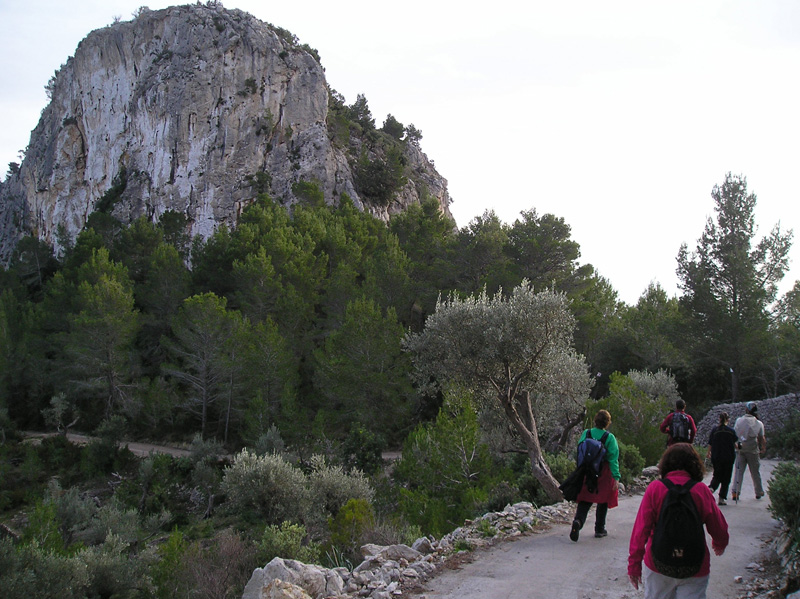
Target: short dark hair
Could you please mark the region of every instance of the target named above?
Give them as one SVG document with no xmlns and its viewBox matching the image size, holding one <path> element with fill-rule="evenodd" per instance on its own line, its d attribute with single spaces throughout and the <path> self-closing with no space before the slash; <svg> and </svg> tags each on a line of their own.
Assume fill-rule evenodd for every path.
<svg viewBox="0 0 800 599">
<path fill-rule="evenodd" d="M 611 416 L 609 412 L 604 409 L 600 409 L 596 414 L 594 418 L 594 423 L 597 428 L 601 429 L 605 429 L 611 422 Z"/>
<path fill-rule="evenodd" d="M 684 410 L 686 406 L 685 400 L 679 399 L 675 401 L 675 405 L 677 410 Z"/>
<path fill-rule="evenodd" d="M 665 477 L 670 472 L 677 470 L 683 470 L 689 473 L 690 477 L 695 481 L 702 482 L 705 472 L 703 462 L 698 453 L 692 445 L 688 443 L 675 443 L 666 449 L 659 462 L 658 467 L 661 477 Z"/>
</svg>

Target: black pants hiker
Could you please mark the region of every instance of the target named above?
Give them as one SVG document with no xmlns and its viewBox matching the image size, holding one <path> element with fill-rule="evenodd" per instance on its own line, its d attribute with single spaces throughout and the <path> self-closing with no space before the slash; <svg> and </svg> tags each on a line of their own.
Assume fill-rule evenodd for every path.
<svg viewBox="0 0 800 599">
<path fill-rule="evenodd" d="M 601 532 L 605 530 L 607 511 L 608 513 L 608 503 L 597 504 L 595 526 L 595 532 Z M 580 501 L 577 506 L 576 514 L 574 519 L 580 522 L 581 529 L 585 523 L 589 511 L 592 505 L 592 502 Z"/>
<path fill-rule="evenodd" d="M 716 460 L 712 461 L 713 469 L 713 474 L 709 486 L 713 492 L 720 487 L 719 498 L 723 500 L 727 499 L 729 487 L 731 480 L 734 463 L 733 461 Z"/>
</svg>

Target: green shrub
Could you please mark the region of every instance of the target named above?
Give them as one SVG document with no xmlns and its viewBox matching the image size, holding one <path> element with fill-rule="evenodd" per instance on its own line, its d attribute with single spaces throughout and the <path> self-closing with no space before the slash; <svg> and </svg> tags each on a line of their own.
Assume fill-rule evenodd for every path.
<svg viewBox="0 0 800 599">
<path fill-rule="evenodd" d="M 498 532 L 496 528 L 490 524 L 488 520 L 480 519 L 477 524 L 476 529 L 483 537 L 488 538 L 494 537 Z"/>
<path fill-rule="evenodd" d="M 364 498 L 349 500 L 343 505 L 334 518 L 329 519 L 330 539 L 331 544 L 342 549 L 347 557 L 357 559 L 359 549 L 364 543 L 364 533 L 373 527 L 375 522 L 375 516 L 371 506 Z"/>
<path fill-rule="evenodd" d="M 400 486 L 399 511 L 409 523 L 419 525 L 425 533 L 439 536 L 463 524 L 464 519 L 475 517 L 488 500 L 490 491 L 507 473 L 491 459 L 487 445 L 481 441 L 476 412 L 468 396 L 453 393 L 447 398 L 435 421 L 418 426 L 406 439 L 401 459 L 395 464 L 393 473 L 396 483 Z"/>
<path fill-rule="evenodd" d="M 307 532 L 304 526 L 286 521 L 279 525 L 269 525 L 265 529 L 258 548 L 258 563 L 265 564 L 277 557 L 297 560 L 309 564 L 318 563 L 320 558 L 320 548 L 318 544 L 311 542 L 303 544 L 307 536 Z"/>
<path fill-rule="evenodd" d="M 613 373 L 610 378 L 609 395 L 593 405 L 595 410 L 606 409 L 612 414 L 612 431 L 618 440 L 628 445 L 636 445 L 647 466 L 657 464 L 664 450 L 666 437 L 658 431 L 658 426 L 674 404 L 674 378 L 663 371 L 654 374 L 650 373 L 631 371 L 628 375 L 623 375 L 618 372 Z"/>
<path fill-rule="evenodd" d="M 636 477 L 640 476 L 642 471 L 645 466 L 645 460 L 640 453 L 638 448 L 634 445 L 626 444 L 618 441 L 620 453 L 619 458 L 619 462 L 621 481 L 626 486 L 630 484 Z"/>
<path fill-rule="evenodd" d="M 258 437 L 253 446 L 253 450 L 257 455 L 276 454 L 283 454 L 287 448 L 278 428 L 273 423 L 269 429 Z"/>
<path fill-rule="evenodd" d="M 54 506 L 55 512 L 60 533 L 67 548 L 77 539 L 81 539 L 81 533 L 88 528 L 97 510 L 96 504 L 89 498 L 82 498 L 76 486 L 67 490 L 62 490 L 57 480 L 51 480 L 48 485 L 47 496 L 47 501 Z"/>
<path fill-rule="evenodd" d="M 71 442 L 64 435 L 57 435 L 49 437 L 45 437 L 39 446 L 39 455 L 49 471 L 55 471 L 63 474 L 74 469 L 80 465 L 82 450 L 80 446 Z"/>
<path fill-rule="evenodd" d="M 259 456 L 244 449 L 234 457 L 233 462 L 223 473 L 222 488 L 227 496 L 228 509 L 234 512 L 250 512 L 259 517 L 269 524 L 279 524 L 285 521 L 303 522 L 308 512 L 309 496 L 306 486 L 306 477 L 302 472 L 287 462 L 280 456 L 275 454 Z"/>
<path fill-rule="evenodd" d="M 494 512 L 503 510 L 508 505 L 515 503 L 521 499 L 519 489 L 508 481 L 503 480 L 494 485 L 488 492 L 485 507 L 478 508 L 481 512 Z"/>
<path fill-rule="evenodd" d="M 545 460 L 554 478 L 560 483 L 564 481 L 573 471 L 576 467 L 575 456 L 565 452 L 553 454 L 546 451 L 545 456 Z"/>
<path fill-rule="evenodd" d="M 150 567 L 155 559 L 155 552 L 146 551 L 131 555 L 129 544 L 115 534 L 109 534 L 102 545 L 86 549 L 77 555 L 86 565 L 90 577 L 86 597 L 114 597 L 127 598 L 150 596 L 155 589 L 149 573 Z"/>
<path fill-rule="evenodd" d="M 783 423 L 783 428 L 771 432 L 768 446 L 769 455 L 776 455 L 786 458 L 796 458 L 800 457 L 800 413 L 796 410 L 792 410 L 789 416 Z"/>
<path fill-rule="evenodd" d="M 65 554 L 65 545 L 59 529 L 56 506 L 51 502 L 40 500 L 33 508 L 29 517 L 28 524 L 22 533 L 22 544 L 41 549 L 46 552 L 56 554 Z"/>
<path fill-rule="evenodd" d="M 28 599 L 33 596 L 42 597 L 57 597 L 61 599 L 84 599 L 90 580 L 88 568 L 82 560 L 76 557 L 69 557 L 45 549 L 38 545 L 20 545 L 16 547 L 9 538 L 0 538 L 0 596 L 4 599 Z"/>
<path fill-rule="evenodd" d="M 321 509 L 325 517 L 336 515 L 345 503 L 352 499 L 361 499 L 370 504 L 374 496 L 374 492 L 365 476 L 358 470 L 347 472 L 340 466 L 327 464 L 322 456 L 312 456 L 312 470 L 308 477 L 308 482 L 311 504 L 317 510 Z"/>
<path fill-rule="evenodd" d="M 379 472 L 383 467 L 382 453 L 386 447 L 386 443 L 383 437 L 360 426 L 352 428 L 343 443 L 342 451 L 345 464 L 351 468 L 357 468 L 369 475 Z"/>
<path fill-rule="evenodd" d="M 354 168 L 355 182 L 359 194 L 381 206 L 387 206 L 395 193 L 400 190 L 407 181 L 404 174 L 405 164 L 405 159 L 398 149 L 393 146 L 388 149 L 385 159 L 378 157 L 374 160 L 370 160 L 368 156 L 364 154 Z"/>
<path fill-rule="evenodd" d="M 782 462 L 774 469 L 768 485 L 768 492 L 770 500 L 770 511 L 786 525 L 795 541 L 800 540 L 800 492 L 800 466 L 790 462 Z"/>
</svg>

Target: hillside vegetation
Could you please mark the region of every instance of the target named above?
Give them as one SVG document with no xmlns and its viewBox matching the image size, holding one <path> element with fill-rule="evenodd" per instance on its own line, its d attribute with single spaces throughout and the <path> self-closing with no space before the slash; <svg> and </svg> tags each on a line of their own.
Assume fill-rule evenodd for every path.
<svg viewBox="0 0 800 599">
<path fill-rule="evenodd" d="M 800 286 L 778 299 L 774 289 L 785 269 L 791 234 L 775 230 L 762 241 L 753 240 L 755 200 L 742 177 L 729 175 L 713 192 L 716 214 L 694 252 L 682 247 L 677 258 L 683 294 L 673 299 L 653 284 L 633 307 L 619 303 L 611 283 L 580 261 L 579 247 L 563 218 L 530 210 L 508 225 L 489 210 L 459 230 L 433 199 L 414 206 L 385 223 L 357 209 L 346 197 L 336 206 L 325 205 L 313 183 L 307 183 L 291 213 L 264 194 L 245 209 L 235 229 L 222 228 L 206 240 L 187 238 L 184 217 L 168 211 L 156 223 L 142 219 L 124 227 L 109 214 L 97 211 L 75 241 L 58 255 L 34 237 L 22 240 L 8 269 L 0 272 L 0 508 L 7 536 L 0 544 L 0 595 L 26 597 L 34 584 L 52 594 L 79 597 L 237 596 L 253 569 L 276 555 L 331 565 L 352 564 L 362 543 L 409 542 L 425 533 L 440 536 L 474 515 L 525 499 L 541 505 L 553 499 L 548 477 L 561 480 L 571 471 L 574 436 L 601 405 L 612 410 L 612 429 L 621 442 L 623 482 L 657 459 L 662 441 L 654 429 L 679 396 L 697 419 L 717 403 L 774 397 L 797 389 L 800 358 Z M 122 439 L 146 439 L 184 445 L 191 456 L 136 458 L 117 443 Z M 57 434 L 38 445 L 21 442 L 18 430 L 84 431 L 96 440 L 81 448 Z M 402 449 L 402 457 L 388 469 L 380 454 Z M 518 374 L 498 388 L 503 371 Z"/>
</svg>

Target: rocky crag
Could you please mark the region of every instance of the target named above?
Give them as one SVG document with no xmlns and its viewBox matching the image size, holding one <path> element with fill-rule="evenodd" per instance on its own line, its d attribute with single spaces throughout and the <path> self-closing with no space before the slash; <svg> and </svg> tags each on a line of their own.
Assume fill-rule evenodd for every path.
<svg viewBox="0 0 800 599">
<path fill-rule="evenodd" d="M 169 209 L 187 216 L 190 235 L 208 236 L 222 223 L 233 226 L 244 207 L 263 191 L 288 206 L 299 201 L 297 183 L 315 183 L 328 204 L 337 204 L 346 193 L 358 207 L 384 219 L 425 197 L 434 197 L 449 216 L 447 183 L 420 149 L 417 136 L 386 133 L 348 116 L 347 107 L 329 87 L 317 53 L 284 30 L 261 21 L 247 13 L 211 2 L 152 11 L 143 7 L 132 21 L 120 22 L 90 33 L 47 85 L 50 102 L 33 132 L 21 165 L 14 167 L 0 187 L 0 261 L 7 262 L 19 238 L 30 233 L 56 246 L 77 236 L 92 212 L 101 209 L 125 223 L 142 216 L 155 220 Z M 369 176 L 385 175 L 391 157 L 396 171 L 390 193 L 374 194 L 375 186 L 359 178 L 359 168 Z"/>
</svg>

